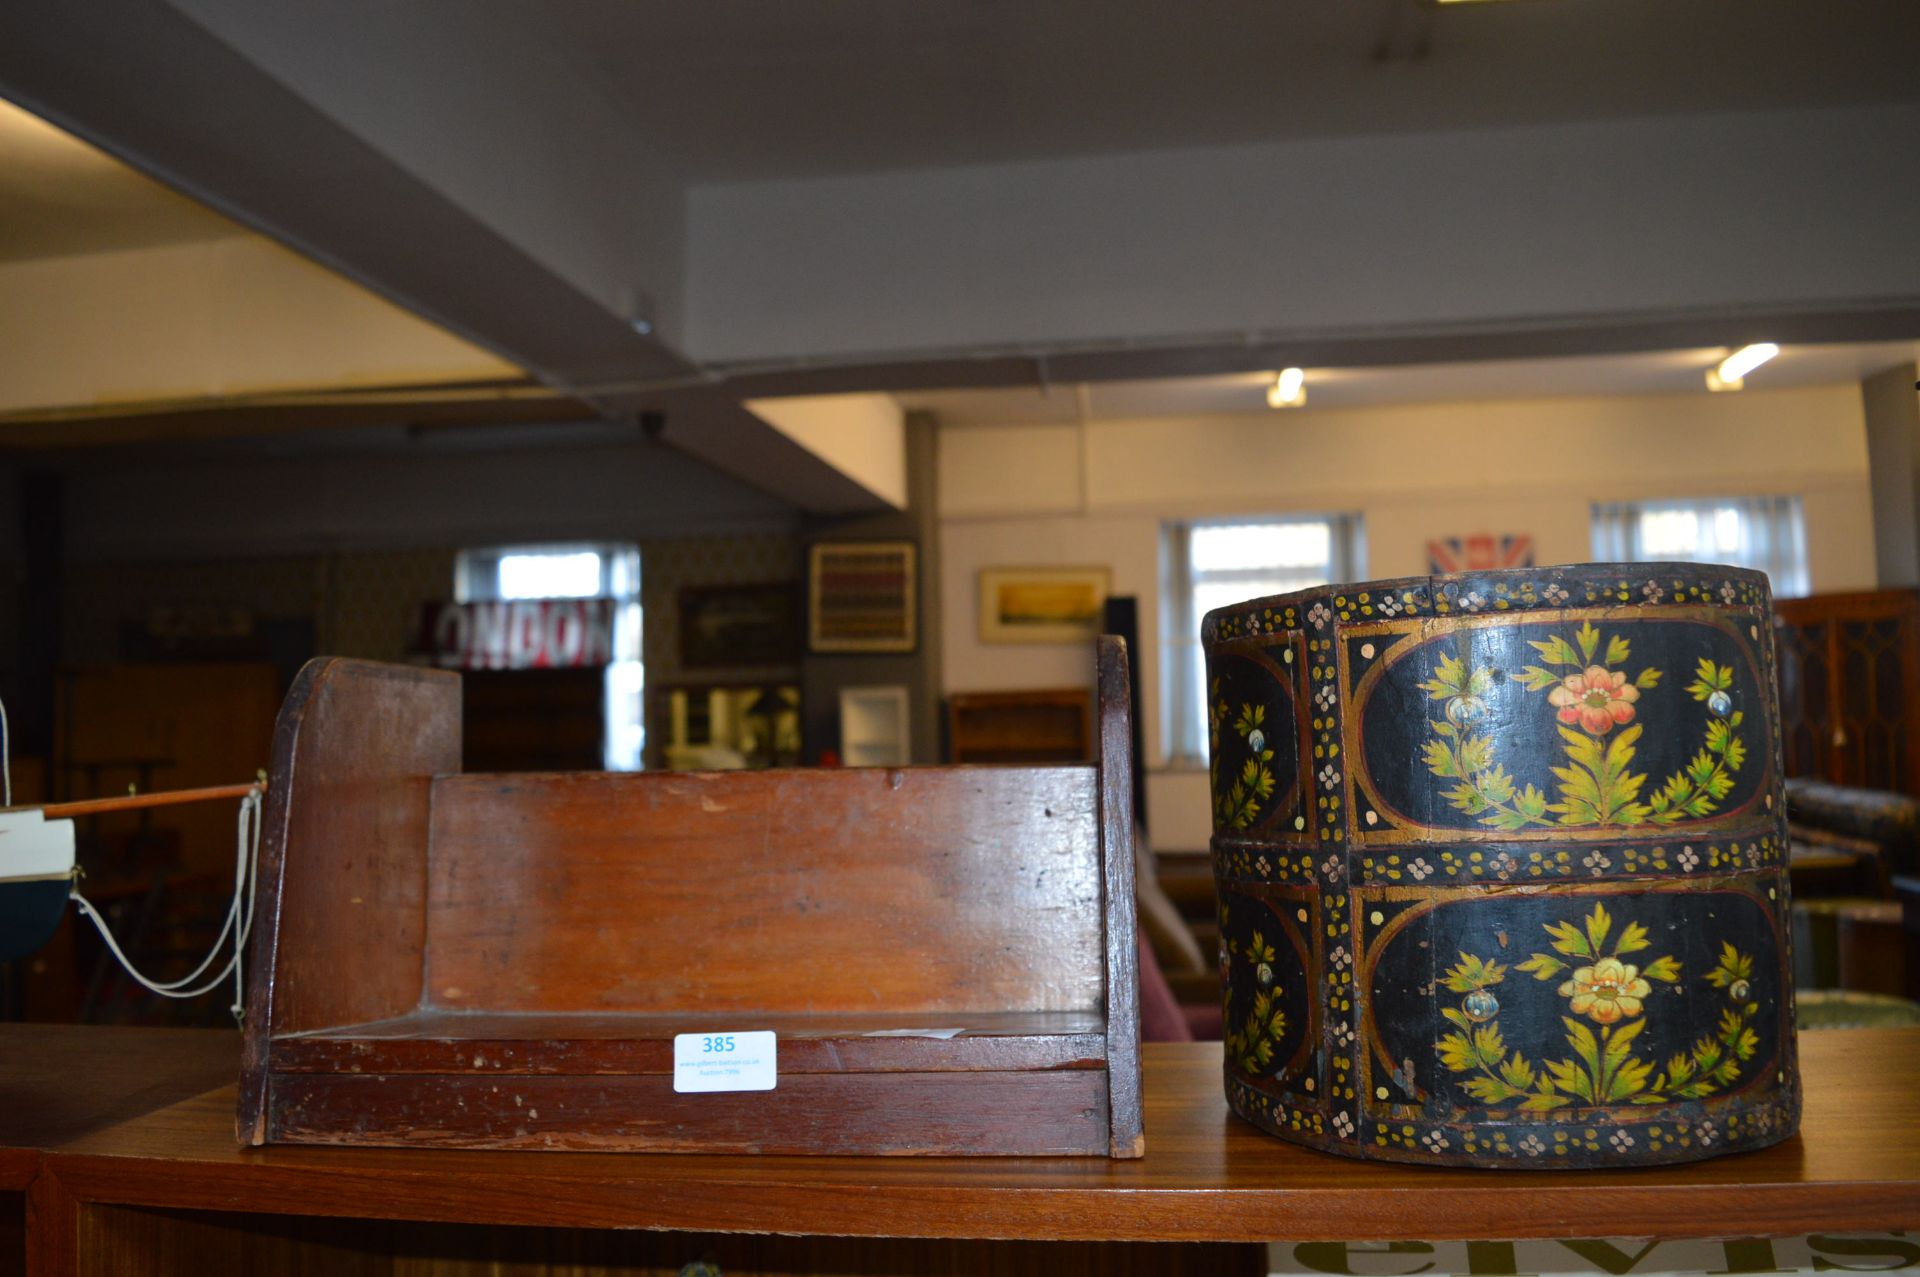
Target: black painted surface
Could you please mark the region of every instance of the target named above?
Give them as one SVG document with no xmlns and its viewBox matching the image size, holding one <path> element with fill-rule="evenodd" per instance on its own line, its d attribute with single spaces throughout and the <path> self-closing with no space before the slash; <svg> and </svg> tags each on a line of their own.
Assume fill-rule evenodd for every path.
<svg viewBox="0 0 1920 1277">
<path fill-rule="evenodd" d="M 1328 588 L 1220 609 L 1205 619 L 1230 1102 L 1241 1116 L 1286 1137 L 1348 1155 L 1494 1166 L 1608 1166 L 1680 1161 L 1775 1142 L 1793 1131 L 1800 1106 L 1792 1035 L 1785 854 L 1770 597 L 1760 574 L 1712 566 L 1660 564 L 1511 571 Z"/>
</svg>

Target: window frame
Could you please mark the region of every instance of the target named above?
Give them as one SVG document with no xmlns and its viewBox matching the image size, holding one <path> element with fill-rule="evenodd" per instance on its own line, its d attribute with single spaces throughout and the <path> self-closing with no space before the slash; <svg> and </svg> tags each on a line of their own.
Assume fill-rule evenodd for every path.
<svg viewBox="0 0 1920 1277">
<path fill-rule="evenodd" d="M 1365 573 L 1366 548 L 1364 518 L 1358 511 L 1306 512 L 1216 516 L 1163 522 L 1160 543 L 1161 616 L 1160 635 L 1160 746 L 1169 768 L 1198 769 L 1208 766 L 1203 683 L 1205 662 L 1198 632 L 1203 615 L 1195 604 L 1200 586 L 1236 579 L 1248 580 L 1250 589 L 1260 580 L 1299 569 L 1277 565 L 1250 568 L 1194 570 L 1190 538 L 1200 528 L 1321 524 L 1329 531 L 1325 581 L 1304 580 L 1293 589 L 1360 579 Z"/>
</svg>

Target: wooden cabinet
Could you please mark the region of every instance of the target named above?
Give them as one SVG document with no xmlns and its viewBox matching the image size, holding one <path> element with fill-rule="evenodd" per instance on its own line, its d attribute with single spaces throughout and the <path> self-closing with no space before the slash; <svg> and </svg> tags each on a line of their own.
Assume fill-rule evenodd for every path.
<svg viewBox="0 0 1920 1277">
<path fill-rule="evenodd" d="M 950 758 L 954 763 L 1017 763 L 1086 761 L 1092 756 L 1090 694 L 1085 688 L 1053 690 L 964 693 L 950 696 L 948 713 Z"/>
<path fill-rule="evenodd" d="M 1812 776 L 1840 784 L 1920 795 L 1920 753 L 1914 734 L 1920 726 L 1920 591 L 1897 590 L 1823 595 L 1778 601 L 1776 607 L 1786 777 Z"/>
</svg>

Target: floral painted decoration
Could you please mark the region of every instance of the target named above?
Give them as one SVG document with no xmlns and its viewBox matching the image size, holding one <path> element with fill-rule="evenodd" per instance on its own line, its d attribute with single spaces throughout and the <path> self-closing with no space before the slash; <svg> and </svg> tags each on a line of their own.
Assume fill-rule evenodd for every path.
<svg viewBox="0 0 1920 1277">
<path fill-rule="evenodd" d="M 1739 1080 L 1741 1066 L 1756 1055 L 1760 1043 L 1749 1023 L 1760 1007 L 1752 999 L 1753 959 L 1724 942 L 1719 964 L 1704 978 L 1730 1000 L 1715 1031 L 1667 1059 L 1664 1070 L 1632 1053 L 1648 1021 L 1642 1015 L 1655 983 L 1678 984 L 1682 964 L 1666 955 L 1638 967 L 1622 959 L 1651 947 L 1647 927 L 1630 920 L 1609 948 L 1613 920 L 1603 904 L 1596 904 L 1580 925 L 1567 921 L 1545 924 L 1554 954 L 1536 952 L 1515 968 L 1548 983 L 1567 972 L 1556 991 L 1571 1013 L 1561 1018 L 1571 1056 L 1535 1064 L 1507 1045 L 1494 1018 L 1501 1007 L 1492 989 L 1504 982 L 1508 968 L 1464 951 L 1440 982 L 1447 990 L 1464 995 L 1458 1007 L 1443 1007 L 1441 1013 L 1458 1031 L 1445 1034 L 1435 1047 L 1443 1066 L 1452 1073 L 1469 1075 L 1462 1085 L 1466 1093 L 1487 1104 L 1513 1103 L 1526 1112 L 1546 1112 L 1569 1106 L 1647 1105 L 1708 1096 Z"/>
<path fill-rule="evenodd" d="M 1648 665 L 1629 677 L 1630 641 L 1622 634 L 1606 637 L 1588 620 L 1571 636 L 1529 641 L 1541 660 L 1510 676 L 1530 692 L 1546 692 L 1562 739 L 1566 764 L 1550 769 L 1560 784 L 1552 797 L 1536 784 L 1520 784 L 1496 758 L 1493 738 L 1469 730 L 1486 712 L 1486 698 L 1495 683 L 1494 672 L 1447 654 L 1420 688 L 1443 704 L 1442 721 L 1431 722 L 1434 738 L 1425 744 L 1425 764 L 1434 775 L 1460 782 L 1444 792 L 1449 804 L 1495 829 L 1660 825 L 1710 816 L 1730 791 L 1747 752 L 1738 731 L 1745 716 L 1732 708 L 1733 669 L 1702 657 L 1687 693 L 1707 706 L 1711 715 L 1700 751 L 1656 790 L 1642 798 L 1647 776 L 1630 770 L 1644 725 L 1636 721 L 1643 691 L 1658 687 L 1663 671 Z"/>
</svg>

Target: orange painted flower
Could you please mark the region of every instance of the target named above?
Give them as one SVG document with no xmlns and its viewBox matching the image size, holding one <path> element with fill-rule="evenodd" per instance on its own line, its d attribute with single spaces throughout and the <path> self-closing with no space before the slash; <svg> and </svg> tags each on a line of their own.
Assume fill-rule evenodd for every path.
<svg viewBox="0 0 1920 1277">
<path fill-rule="evenodd" d="M 1600 959 L 1591 966 L 1577 968 L 1570 979 L 1560 986 L 1558 993 L 1571 999 L 1570 1007 L 1574 1014 L 1587 1016 L 1598 1024 L 1609 1024 L 1641 1014 L 1643 1000 L 1650 992 L 1650 984 L 1638 975 L 1638 968 L 1610 957 Z"/>
<path fill-rule="evenodd" d="M 1570 675 L 1549 693 L 1549 702 L 1558 708 L 1558 718 L 1563 724 L 1577 724 L 1592 736 L 1603 736 L 1614 726 L 1626 724 L 1635 716 L 1634 704 L 1640 694 L 1624 673 L 1610 671 L 1595 664 L 1584 672 Z"/>
</svg>

